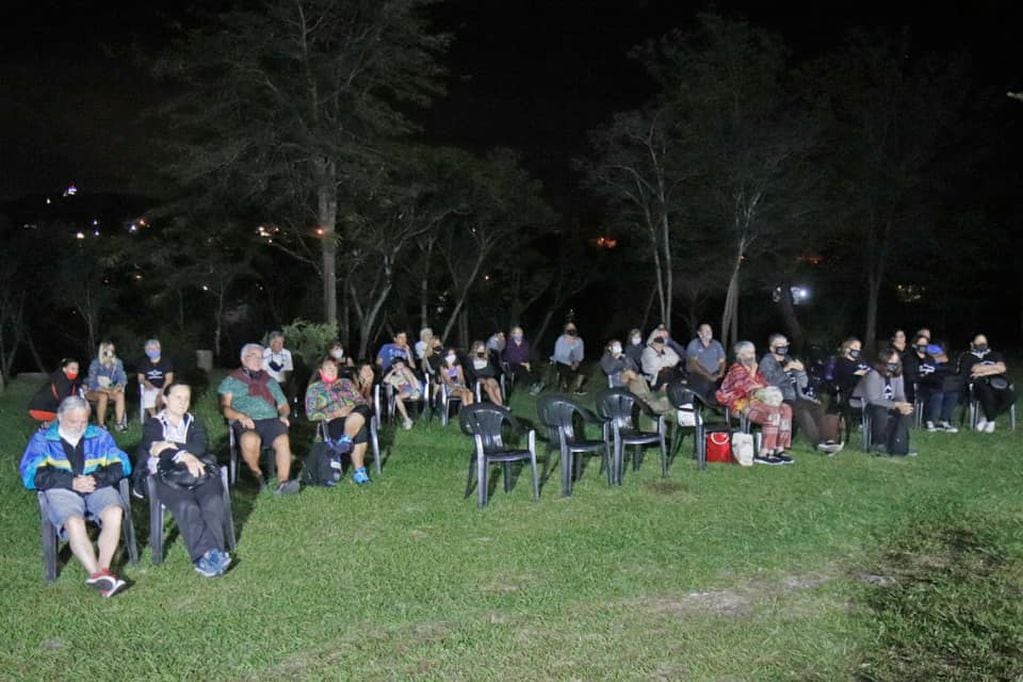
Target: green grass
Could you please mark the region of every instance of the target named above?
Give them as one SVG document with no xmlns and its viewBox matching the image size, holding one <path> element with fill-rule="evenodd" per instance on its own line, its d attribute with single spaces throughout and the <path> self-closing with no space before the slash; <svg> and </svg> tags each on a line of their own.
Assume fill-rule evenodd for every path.
<svg viewBox="0 0 1023 682">
<path fill-rule="evenodd" d="M 192 571 L 179 539 L 171 543 L 166 564 L 154 568 L 144 545 L 141 565 L 123 569 L 134 587 L 108 602 L 82 586 L 83 572 L 73 561 L 52 586 L 41 580 L 37 508 L 33 496 L 19 487 L 17 464 L 32 426 L 23 409 L 34 386 L 15 381 L 0 399 L 0 520 L 4 541 L 0 570 L 8 595 L 1 617 L 0 677 L 12 679 L 293 679 L 911 679 L 986 679 L 1018 677 L 1023 544 L 1019 434 L 912 434 L 921 456 L 911 459 L 869 458 L 853 448 L 830 460 L 798 447 L 796 466 L 743 468 L 718 465 L 700 473 L 681 455 L 664 482 L 654 452 L 620 489 L 608 489 L 593 459 L 570 499 L 560 498 L 556 472 L 533 504 L 526 475 L 509 495 L 498 489 L 485 511 L 463 497 L 470 444 L 453 423 L 443 430 L 436 421 L 383 437 L 392 446 L 382 475 L 368 489 L 358 489 L 346 478 L 338 489 L 309 489 L 289 500 L 257 495 L 245 484 L 235 495 L 239 563 L 224 579 L 204 580 Z M 225 430 L 207 393 L 197 407 L 222 448 Z M 516 413 L 533 418 L 533 401 L 520 393 L 512 403 Z M 140 435 L 135 425 L 119 441 L 133 449 Z M 144 539 L 143 508 L 134 517 Z"/>
</svg>

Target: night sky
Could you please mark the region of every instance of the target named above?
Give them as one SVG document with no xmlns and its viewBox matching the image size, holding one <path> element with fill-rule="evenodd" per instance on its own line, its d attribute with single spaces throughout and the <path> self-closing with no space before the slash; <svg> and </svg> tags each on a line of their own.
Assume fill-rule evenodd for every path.
<svg viewBox="0 0 1023 682">
<path fill-rule="evenodd" d="M 693 27 L 695 14 L 709 5 L 681 0 L 534 1 L 520 0 L 452 0 L 437 9 L 437 28 L 456 34 L 447 59 L 451 73 L 448 95 L 423 116 L 425 140 L 480 149 L 500 144 L 523 150 L 530 167 L 558 197 L 572 194 L 575 181 L 568 170 L 570 159 L 585 152 L 585 132 L 617 110 L 637 106 L 651 89 L 637 65 L 625 56 L 631 46 L 676 27 Z M 167 36 L 166 26 L 184 14 L 183 3 L 164 0 L 144 3 L 42 0 L 22 5 L 16 18 L 8 14 L 0 32 L 0 200 L 32 192 L 54 192 L 73 180 L 85 191 L 155 193 L 145 170 L 154 161 L 147 141 L 151 131 L 142 111 L 159 100 L 159 90 L 129 57 L 132 41 L 155 53 Z M 1023 63 L 1019 52 L 1023 2 L 931 2 L 928 6 L 887 2 L 785 3 L 783 7 L 733 1 L 716 3 L 716 11 L 745 16 L 756 24 L 781 32 L 798 58 L 836 46 L 849 26 L 909 26 L 920 49 L 967 50 L 974 59 L 975 81 L 1001 91 L 1023 86 Z"/>
</svg>

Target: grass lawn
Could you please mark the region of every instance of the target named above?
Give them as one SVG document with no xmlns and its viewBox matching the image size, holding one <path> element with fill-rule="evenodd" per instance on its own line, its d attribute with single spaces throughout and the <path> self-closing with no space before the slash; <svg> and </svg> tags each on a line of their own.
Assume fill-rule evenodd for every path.
<svg viewBox="0 0 1023 682">
<path fill-rule="evenodd" d="M 498 488 L 485 511 L 463 498 L 470 444 L 455 424 L 420 423 L 410 432 L 383 431 L 388 451 L 383 474 L 363 490 L 346 478 L 337 489 L 308 489 L 286 500 L 257 494 L 247 479 L 234 494 L 238 563 L 225 578 L 205 580 L 191 569 L 180 540 L 172 540 L 164 566 L 150 564 L 143 504 L 134 508 L 143 561 L 122 571 L 135 585 L 109 601 L 83 586 L 84 571 L 72 561 L 52 586 L 41 578 L 37 504 L 17 479 L 17 466 L 32 426 L 23 408 L 36 385 L 16 380 L 0 398 L 0 521 L 4 543 L 0 573 L 8 594 L 1 616 L 0 678 L 5 679 L 717 679 L 744 680 L 787 679 L 1023 679 L 1023 471 L 1020 433 L 912 434 L 919 458 L 871 458 L 858 451 L 858 435 L 844 453 L 829 459 L 797 446 L 795 466 L 743 468 L 716 464 L 699 473 L 684 454 L 675 459 L 668 478 L 662 480 L 655 452 L 617 489 L 609 489 L 592 459 L 571 498 L 561 498 L 556 470 L 534 504 L 526 475 L 507 496 Z M 196 406 L 224 455 L 227 435 L 208 391 Z M 533 400 L 520 392 L 511 402 L 515 413 L 535 419 Z M 132 453 L 141 435 L 137 423 L 117 440 Z M 309 428 L 293 438 L 301 449 L 313 434 Z"/>
</svg>

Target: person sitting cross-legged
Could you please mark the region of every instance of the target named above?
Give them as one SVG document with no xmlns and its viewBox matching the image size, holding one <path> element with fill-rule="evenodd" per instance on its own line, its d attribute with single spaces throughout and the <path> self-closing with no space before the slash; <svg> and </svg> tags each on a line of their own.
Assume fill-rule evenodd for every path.
<svg viewBox="0 0 1023 682">
<path fill-rule="evenodd" d="M 768 340 L 768 351 L 760 360 L 759 369 L 769 385 L 777 387 L 781 391 L 783 402 L 791 407 L 794 420 L 799 424 L 801 432 L 811 444 L 821 451 L 831 455 L 841 451 L 843 445 L 840 441 L 840 420 L 837 414 L 827 414 L 823 405 L 819 401 L 805 394 L 809 379 L 803 363 L 789 355 L 789 346 L 787 338 L 780 334 L 772 334 Z"/>
<path fill-rule="evenodd" d="M 888 348 L 878 354 L 876 363 L 863 377 L 852 394 L 863 400 L 865 410 L 869 410 L 871 419 L 871 449 L 873 453 L 901 456 L 915 456 L 917 452 L 909 447 L 909 430 L 914 409 L 912 403 L 907 401 L 900 354 L 896 349 Z"/>
<path fill-rule="evenodd" d="M 317 380 L 308 386 L 305 398 L 305 408 L 308 419 L 315 422 L 323 421 L 327 423 L 327 447 L 339 454 L 350 453 L 353 469 L 353 481 L 358 485 L 370 484 L 370 479 L 366 471 L 365 462 L 372 408 L 353 379 L 339 376 L 337 363 L 332 357 L 325 357 L 320 364 Z"/>
<path fill-rule="evenodd" d="M 90 405 L 86 400 L 76 395 L 63 399 L 57 410 L 57 421 L 44 430 L 37 431 L 30 440 L 20 463 L 20 475 L 25 489 L 42 491 L 46 499 L 50 523 L 67 536 L 73 554 L 83 566 L 87 574 L 86 584 L 99 590 L 102 597 L 110 597 L 124 588 L 127 583 L 109 570 L 118 544 L 124 510 L 117 488 L 119 481 L 131 472 L 130 460 L 107 431 L 89 424 Z M 101 522 L 97 554 L 89 537 L 85 522 L 87 514 Z"/>
<path fill-rule="evenodd" d="M 191 386 L 173 381 L 163 389 L 163 409 L 144 423 L 137 461 L 155 480 L 156 497 L 174 516 L 195 571 L 206 577 L 220 576 L 228 570 L 232 560 L 227 551 L 224 531 L 226 511 L 223 499 L 223 483 L 209 454 L 208 436 L 202 421 L 190 412 Z"/>
<path fill-rule="evenodd" d="M 744 415 L 751 422 L 762 426 L 761 448 L 754 458 L 755 463 L 774 465 L 789 464 L 794 460 L 784 452 L 791 446 L 792 409 L 784 403 L 780 391 L 770 386 L 758 367 L 754 343 L 740 340 L 734 347 L 736 362 L 730 367 L 715 395 L 718 402 L 729 407 L 732 411 Z"/>
<path fill-rule="evenodd" d="M 668 414 L 674 409 L 666 396 L 657 396 L 651 391 L 647 381 L 634 361 L 625 353 L 621 342 L 617 339 L 610 339 L 600 360 L 601 369 L 610 379 L 613 386 L 624 387 L 637 396 L 657 414 Z"/>
<path fill-rule="evenodd" d="M 289 423 L 290 407 L 279 383 L 263 370 L 263 347 L 258 344 L 246 344 L 241 351 L 242 367 L 231 372 L 218 386 L 224 416 L 230 422 L 243 459 L 260 481 L 261 486 L 267 484 L 259 465 L 260 449 L 264 443 L 274 448 L 279 484 L 275 491 L 278 495 L 296 493 L 301 489 L 298 481 L 289 479 L 292 457 L 289 436 Z"/>
</svg>

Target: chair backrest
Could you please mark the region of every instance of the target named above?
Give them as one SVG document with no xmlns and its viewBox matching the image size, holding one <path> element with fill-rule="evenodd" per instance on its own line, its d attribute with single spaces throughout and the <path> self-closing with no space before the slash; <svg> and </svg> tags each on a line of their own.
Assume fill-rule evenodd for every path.
<svg viewBox="0 0 1023 682">
<path fill-rule="evenodd" d="M 516 432 L 521 430 L 517 421 L 506 408 L 490 403 L 475 403 L 460 410 L 459 415 L 459 422 L 461 430 L 467 435 L 480 436 L 485 453 L 499 452 L 505 449 L 503 430 L 506 424 L 510 425 Z"/>
<path fill-rule="evenodd" d="M 672 406 L 678 409 L 682 409 L 684 405 L 686 409 L 696 409 L 703 404 L 703 399 L 689 387 L 687 383 L 680 379 L 676 379 L 669 383 L 667 387 L 667 395 Z"/>
<path fill-rule="evenodd" d="M 575 415 L 585 418 L 582 408 L 566 396 L 559 394 L 546 394 L 539 397 L 537 404 L 537 414 L 540 421 L 548 430 L 549 436 L 552 442 L 559 440 L 559 432 L 564 432 L 566 439 L 570 441 L 575 439 Z"/>
<path fill-rule="evenodd" d="M 634 415 L 638 407 L 639 397 L 624 388 L 618 387 L 603 390 L 596 396 L 596 406 L 598 414 L 603 418 L 622 429 L 630 429 L 635 428 Z"/>
</svg>

